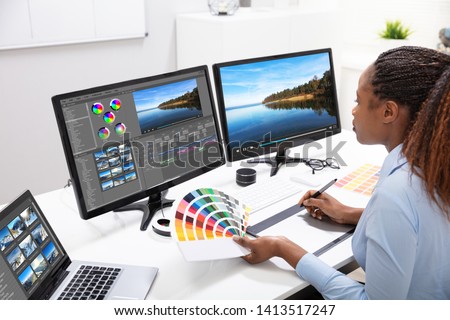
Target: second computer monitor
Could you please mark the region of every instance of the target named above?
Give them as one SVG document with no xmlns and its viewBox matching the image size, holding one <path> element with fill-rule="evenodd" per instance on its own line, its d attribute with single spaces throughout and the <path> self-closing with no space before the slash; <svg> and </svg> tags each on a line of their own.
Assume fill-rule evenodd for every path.
<svg viewBox="0 0 450 320">
<path fill-rule="evenodd" d="M 279 165 L 288 162 L 301 162 L 301 159 L 288 158 L 285 154 L 286 149 L 341 132 L 331 49 L 317 50 L 220 63 L 213 66 L 219 110 L 222 122 L 223 138 L 226 148 L 228 160 L 232 161 L 255 157 L 265 154 L 276 152 L 276 156 L 258 161 L 273 164 L 272 176 L 278 169 Z"/>
</svg>

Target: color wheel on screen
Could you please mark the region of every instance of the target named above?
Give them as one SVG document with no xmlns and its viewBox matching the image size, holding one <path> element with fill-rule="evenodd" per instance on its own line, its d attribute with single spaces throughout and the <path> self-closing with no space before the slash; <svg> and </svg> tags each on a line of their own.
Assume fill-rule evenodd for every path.
<svg viewBox="0 0 450 320">
<path fill-rule="evenodd" d="M 178 204 L 172 223 L 173 230 L 172 234 L 176 240 L 183 255 L 187 261 L 195 261 L 221 259 L 236 257 L 244 255 L 249 252 L 235 243 L 231 238 L 233 235 L 244 236 L 248 224 L 249 208 L 238 200 L 218 190 L 210 188 L 201 188 L 188 193 Z"/>
<path fill-rule="evenodd" d="M 122 135 L 126 132 L 126 128 L 125 124 L 121 123 L 119 123 L 115 125 L 115 131 L 117 135 Z"/>
<path fill-rule="evenodd" d="M 106 112 L 103 117 L 103 118 L 106 123 L 112 123 L 115 119 L 115 117 L 114 113 L 110 112 Z"/>
<path fill-rule="evenodd" d="M 108 128 L 104 127 L 103 127 L 101 128 L 100 128 L 98 132 L 98 137 L 99 135 L 100 139 L 107 139 L 110 135 L 110 130 Z"/>
<path fill-rule="evenodd" d="M 94 114 L 99 115 L 104 111 L 104 108 L 102 104 L 100 103 L 94 103 L 91 108 L 91 109 Z"/>
<path fill-rule="evenodd" d="M 116 111 L 120 109 L 121 107 L 121 101 L 118 99 L 112 99 L 110 103 L 110 107 L 114 110 Z"/>
</svg>

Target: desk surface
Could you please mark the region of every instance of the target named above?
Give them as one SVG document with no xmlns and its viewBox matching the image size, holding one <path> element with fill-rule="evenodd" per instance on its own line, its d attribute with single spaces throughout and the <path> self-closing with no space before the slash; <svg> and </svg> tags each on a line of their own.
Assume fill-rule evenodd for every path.
<svg viewBox="0 0 450 320">
<path fill-rule="evenodd" d="M 133 211 L 117 213 L 111 212 L 87 221 L 80 219 L 72 187 L 43 194 L 36 197 L 41 208 L 72 259 L 86 260 L 154 266 L 159 268 L 159 273 L 146 299 L 284 299 L 309 285 L 297 276 L 294 270 L 276 259 L 254 266 L 248 264 L 240 258 L 223 260 L 200 262 L 186 262 L 180 252 L 174 240 L 154 234 L 150 226 L 147 231 L 139 231 L 142 216 L 141 212 Z M 339 171 L 327 168 L 313 175 L 308 167 L 303 164 L 298 164 L 281 167 L 278 173 L 287 179 L 292 175 L 301 175 L 306 179 L 316 179 L 324 182 L 336 178 L 341 178 L 364 163 L 381 164 L 387 153 L 382 146 L 363 146 L 357 143 L 353 132 L 346 131 L 319 144 L 314 143 L 307 148 L 303 146 L 292 149 L 293 153 L 303 154 L 308 151 L 308 157 L 324 158 L 334 149 L 346 163 Z M 213 187 L 232 194 L 241 188 L 234 183 L 236 169 L 242 165 L 241 163 L 228 164 L 169 190 L 168 198 L 179 199 L 190 191 L 200 187 Z M 320 256 L 323 261 L 336 268 L 340 268 L 353 261 L 351 246 L 351 237 Z M 328 191 L 343 202 L 353 206 L 364 206 L 368 198 L 332 186 Z M 278 212 L 296 203 L 302 194 L 286 199 L 252 215 L 251 220 L 255 223 L 274 212 Z M 257 170 L 257 181 L 269 179 L 270 167 L 264 163 L 253 167 Z M 328 235 L 326 230 L 317 230 L 311 226 L 306 230 L 298 230 L 303 235 L 313 232 L 315 236 Z M 288 233 L 292 239 L 302 245 L 301 241 L 295 237 L 297 230 L 292 230 Z M 166 208 L 164 213 L 169 215 L 172 209 Z M 305 185 L 305 191 L 311 188 Z"/>
</svg>

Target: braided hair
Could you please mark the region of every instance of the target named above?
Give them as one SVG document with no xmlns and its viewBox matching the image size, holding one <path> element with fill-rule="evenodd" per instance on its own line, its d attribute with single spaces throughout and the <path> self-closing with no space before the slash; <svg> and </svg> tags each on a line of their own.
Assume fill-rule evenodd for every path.
<svg viewBox="0 0 450 320">
<path fill-rule="evenodd" d="M 414 173 L 421 177 L 424 182 L 428 195 L 439 206 L 450 222 L 450 56 L 427 48 L 408 46 L 393 49 L 382 53 L 375 62 L 375 71 L 371 80 L 375 95 L 379 98 L 393 100 L 398 104 L 409 109 L 410 122 L 407 128 L 402 150 Z"/>
</svg>

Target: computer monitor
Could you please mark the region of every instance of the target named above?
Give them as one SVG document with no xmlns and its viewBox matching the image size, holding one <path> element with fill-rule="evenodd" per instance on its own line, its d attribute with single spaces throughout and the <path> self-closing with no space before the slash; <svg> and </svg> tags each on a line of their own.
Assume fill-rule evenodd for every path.
<svg viewBox="0 0 450 320">
<path fill-rule="evenodd" d="M 220 166 L 225 163 L 224 154 L 219 141 L 216 116 L 207 65 L 159 75 L 112 84 L 54 96 L 52 100 L 59 130 L 81 217 L 86 220 L 112 210 L 119 211 L 137 209 L 145 211 L 140 230 L 145 230 L 155 212 L 163 207 L 169 206 L 173 203 L 165 198 L 165 192 L 171 187 L 186 181 Z M 133 202 L 149 196 L 148 202 L 138 203 Z"/>
<path fill-rule="evenodd" d="M 258 163 L 263 162 L 272 165 L 271 175 L 275 175 L 282 164 L 293 162 L 303 162 L 307 159 L 289 157 L 285 154 L 287 149 L 341 132 L 331 49 L 317 50 L 270 56 L 215 64 L 213 70 L 224 142 L 228 160 L 233 161 L 252 158 L 249 162 Z M 256 158 L 257 156 L 276 152 L 275 157 Z"/>
</svg>

